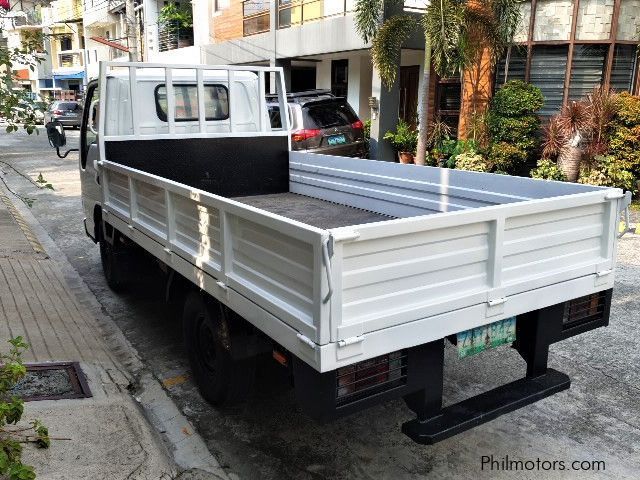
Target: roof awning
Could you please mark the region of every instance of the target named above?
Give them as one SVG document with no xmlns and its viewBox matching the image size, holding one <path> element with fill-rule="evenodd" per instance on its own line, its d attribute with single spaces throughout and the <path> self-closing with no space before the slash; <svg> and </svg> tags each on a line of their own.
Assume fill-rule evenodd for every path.
<svg viewBox="0 0 640 480">
<path fill-rule="evenodd" d="M 52 73 L 54 80 L 80 79 L 84 79 L 85 73 L 83 69 L 77 70 L 79 69 L 70 69 L 66 70 L 58 69 L 54 69 Z"/>
<path fill-rule="evenodd" d="M 120 44 L 106 39 L 102 37 L 94 36 L 95 37 L 90 37 L 91 40 L 95 41 L 114 48 L 120 50 L 124 52 L 129 52 L 129 48 L 125 46 Z"/>
</svg>

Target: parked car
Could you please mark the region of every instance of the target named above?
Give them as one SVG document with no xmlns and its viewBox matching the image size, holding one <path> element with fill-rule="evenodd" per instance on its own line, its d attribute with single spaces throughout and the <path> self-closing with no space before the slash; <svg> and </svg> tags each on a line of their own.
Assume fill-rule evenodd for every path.
<svg viewBox="0 0 640 480">
<path fill-rule="evenodd" d="M 292 129 L 291 138 L 292 150 L 303 150 L 332 155 L 356 157 L 361 156 L 365 153 L 364 126 L 345 98 L 332 95 L 328 90 L 311 90 L 302 92 L 287 94 L 288 107 Z M 268 109 L 272 128 L 281 128 L 280 106 L 273 100 L 277 97 L 267 95 Z"/>
<path fill-rule="evenodd" d="M 45 114 L 45 123 L 55 120 L 57 120 L 65 127 L 79 128 L 81 124 L 83 107 L 81 103 L 77 101 L 54 101 Z"/>
</svg>

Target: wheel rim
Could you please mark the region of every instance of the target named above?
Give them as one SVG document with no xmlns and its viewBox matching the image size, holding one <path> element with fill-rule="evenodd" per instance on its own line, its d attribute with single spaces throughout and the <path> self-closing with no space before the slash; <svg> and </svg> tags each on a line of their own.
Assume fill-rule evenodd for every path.
<svg viewBox="0 0 640 480">
<path fill-rule="evenodd" d="M 200 364 L 210 372 L 215 372 L 216 357 L 215 338 L 213 330 L 202 314 L 197 318 L 197 330 L 196 328 L 197 340 L 196 345 L 197 351 L 197 355 Z"/>
</svg>

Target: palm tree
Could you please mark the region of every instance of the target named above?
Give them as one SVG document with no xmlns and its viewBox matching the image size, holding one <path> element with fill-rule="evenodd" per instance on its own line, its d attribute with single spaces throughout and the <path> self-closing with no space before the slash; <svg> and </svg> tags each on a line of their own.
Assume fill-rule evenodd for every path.
<svg viewBox="0 0 640 480">
<path fill-rule="evenodd" d="M 395 81 L 400 60 L 401 46 L 419 26 L 425 33 L 425 58 L 422 95 L 419 110 L 419 131 L 416 164 L 425 164 L 428 133 L 428 93 L 431 65 L 439 76 L 449 76 L 460 74 L 478 55 L 480 51 L 488 49 L 493 67 L 511 43 L 521 19 L 519 0 L 431 0 L 421 17 L 403 13 L 394 15 L 382 21 L 385 4 L 402 5 L 404 0 L 356 0 L 355 17 L 357 31 L 365 42 L 372 41 L 372 58 L 384 85 L 390 89 Z M 479 37 L 485 42 L 470 41 Z"/>
</svg>

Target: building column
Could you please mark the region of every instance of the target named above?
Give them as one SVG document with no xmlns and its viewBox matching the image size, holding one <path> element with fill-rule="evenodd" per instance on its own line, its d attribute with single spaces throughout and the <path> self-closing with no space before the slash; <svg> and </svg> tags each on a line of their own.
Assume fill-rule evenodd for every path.
<svg viewBox="0 0 640 480">
<path fill-rule="evenodd" d="M 461 103 L 458 133 L 458 139 L 467 139 L 468 128 L 474 122 L 474 117 L 485 112 L 491 99 L 493 91 L 494 70 L 491 60 L 491 53 L 487 45 L 488 41 L 479 29 L 471 28 L 470 33 L 470 43 L 479 45 L 468 69 L 462 73 L 462 82 Z M 479 0 L 471 0 L 468 8 L 477 9 L 486 9 L 487 5 Z"/>
<path fill-rule="evenodd" d="M 284 68 L 283 69 L 286 90 L 289 92 L 291 91 L 291 59 L 276 59 L 275 66 Z"/>
<path fill-rule="evenodd" d="M 372 109 L 371 121 L 370 156 L 372 159 L 389 161 L 396 161 L 396 154 L 389 142 L 383 139 L 386 132 L 390 130 L 395 130 L 398 121 L 398 117 L 400 101 L 399 82 L 400 72 L 400 65 L 398 65 L 397 70 L 396 80 L 390 89 L 383 85 L 376 67 L 373 68 L 372 81 L 372 95 L 375 99 L 377 108 Z M 403 9 L 402 2 L 393 2 L 385 1 L 383 16 L 383 21 L 394 15 L 402 13 Z"/>
</svg>

